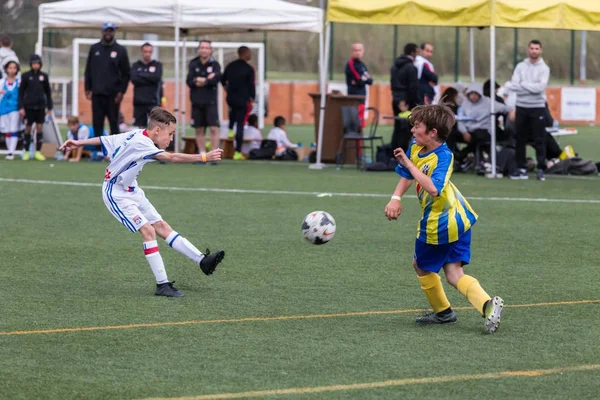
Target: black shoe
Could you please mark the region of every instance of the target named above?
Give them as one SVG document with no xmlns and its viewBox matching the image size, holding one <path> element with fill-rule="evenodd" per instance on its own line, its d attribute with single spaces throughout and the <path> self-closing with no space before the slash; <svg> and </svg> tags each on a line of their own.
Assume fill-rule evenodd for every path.
<svg viewBox="0 0 600 400">
<path fill-rule="evenodd" d="M 432 324 L 451 324 L 457 322 L 457 314 L 453 311 L 446 313 L 437 313 L 431 312 L 417 318 L 416 321 L 417 324 L 425 325 Z"/>
<path fill-rule="evenodd" d="M 207 275 L 211 275 L 214 271 L 218 265 L 224 258 L 225 254 L 224 250 L 217 250 L 217 252 L 212 255 L 207 248 L 204 258 L 201 260 L 199 265 L 202 271 Z"/>
<path fill-rule="evenodd" d="M 528 178 L 527 171 L 524 169 L 519 169 L 515 171 L 510 175 L 510 179 L 515 180 L 527 180 Z"/>
<path fill-rule="evenodd" d="M 544 173 L 542 169 L 538 169 L 537 174 L 537 180 L 541 181 L 545 181 L 545 177 Z"/>
<path fill-rule="evenodd" d="M 168 283 L 158 284 L 156 285 L 157 287 L 155 294 L 155 295 L 159 296 L 174 297 L 183 297 L 184 295 L 180 292 L 173 285 L 174 282 L 166 282 Z"/>
</svg>

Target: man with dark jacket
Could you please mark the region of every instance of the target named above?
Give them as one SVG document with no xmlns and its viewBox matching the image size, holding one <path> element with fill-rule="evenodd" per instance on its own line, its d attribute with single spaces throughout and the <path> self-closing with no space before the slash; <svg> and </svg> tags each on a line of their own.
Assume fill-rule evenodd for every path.
<svg viewBox="0 0 600 400">
<path fill-rule="evenodd" d="M 366 96 L 366 86 L 372 84 L 373 80 L 370 75 L 365 64 L 361 60 L 364 54 L 364 47 L 362 43 L 354 43 L 352 46 L 352 57 L 346 64 L 345 70 L 347 89 L 348 95 L 357 95 Z"/>
<path fill-rule="evenodd" d="M 390 79 L 392 95 L 392 106 L 394 117 L 398 117 L 399 113 L 412 109 L 418 104 L 419 86 L 419 82 L 417 69 L 414 65 L 414 61 L 417 54 L 417 45 L 413 43 L 407 43 L 404 48 L 404 54 L 395 60 L 391 70 L 391 77 Z M 400 143 L 402 148 L 406 151 L 409 144 L 411 135 L 410 128 L 405 121 L 395 120 L 393 138 Z"/>
<path fill-rule="evenodd" d="M 118 120 L 120 104 L 127 89 L 130 77 L 130 63 L 126 49 L 115 41 L 114 37 L 116 28 L 114 23 L 105 23 L 102 28 L 102 40 L 91 46 L 88 56 L 85 72 L 85 88 L 86 98 L 92 101 L 93 127 L 95 136 L 101 136 L 104 129 L 104 119 L 108 118 L 111 135 L 119 134 L 119 124 Z M 97 151 L 101 150 L 99 145 Z"/>
<path fill-rule="evenodd" d="M 235 149 L 234 160 L 240 160 L 244 158 L 241 152 L 243 141 L 244 126 L 252 109 L 252 103 L 255 98 L 255 73 L 254 68 L 248 63 L 251 59 L 251 52 L 249 48 L 245 46 L 238 47 L 238 59 L 228 64 L 222 76 L 221 81 L 227 92 L 227 102 L 230 108 L 230 121 L 234 121 L 236 125 L 236 145 Z"/>
<path fill-rule="evenodd" d="M 134 95 L 133 99 L 134 111 L 134 125 L 138 127 L 146 127 L 150 111 L 155 107 L 161 105 L 161 97 L 163 68 L 161 63 L 152 59 L 153 47 L 150 43 L 144 43 L 141 48 L 142 52 L 142 59 L 134 63 L 131 68 L 131 81 L 134 86 Z"/>
<path fill-rule="evenodd" d="M 36 124 L 36 151 L 34 157 L 37 160 L 42 161 L 46 159 L 40 152 L 42 143 L 43 133 L 43 125 L 47 109 L 49 114 L 51 114 L 53 107 L 51 92 L 48 75 L 41 71 L 42 65 L 42 61 L 39 55 L 35 54 L 30 57 L 31 70 L 22 75 L 19 91 L 18 107 L 20 111 L 21 116 L 26 118 L 27 122 L 25 127 L 24 146 L 23 160 L 29 160 L 30 156 L 29 149 L 31 142 L 31 130 L 34 123 Z"/>
<path fill-rule="evenodd" d="M 186 82 L 190 90 L 190 95 L 192 106 L 192 125 L 196 130 L 196 142 L 198 147 L 198 151 L 202 153 L 206 151 L 205 140 L 205 128 L 209 127 L 211 138 L 211 148 L 214 149 L 218 148 L 219 142 L 219 132 L 220 122 L 218 112 L 217 95 L 218 84 L 221 77 L 221 66 L 212 56 L 212 49 L 211 42 L 207 40 L 200 41 L 198 50 L 199 56 L 191 60 L 189 64 L 189 68 Z"/>
</svg>

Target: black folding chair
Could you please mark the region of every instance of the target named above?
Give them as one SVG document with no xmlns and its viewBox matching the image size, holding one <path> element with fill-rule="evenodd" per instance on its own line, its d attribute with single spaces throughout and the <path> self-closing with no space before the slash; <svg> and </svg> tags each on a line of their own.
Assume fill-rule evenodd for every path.
<svg viewBox="0 0 600 400">
<path fill-rule="evenodd" d="M 356 156 L 357 169 L 360 169 L 362 165 L 362 158 L 360 155 L 361 150 L 370 149 L 371 153 L 371 159 L 375 161 L 375 148 L 374 141 L 378 140 L 384 146 L 383 137 L 376 135 L 379 121 L 379 111 L 373 107 L 366 108 L 365 111 L 369 111 L 373 112 L 374 116 L 369 127 L 369 133 L 365 136 L 361 127 L 358 108 L 353 106 L 343 106 L 341 110 L 344 132 L 336 157 L 336 164 L 342 168 L 345 158 L 345 152 L 348 141 L 354 145 Z"/>
</svg>

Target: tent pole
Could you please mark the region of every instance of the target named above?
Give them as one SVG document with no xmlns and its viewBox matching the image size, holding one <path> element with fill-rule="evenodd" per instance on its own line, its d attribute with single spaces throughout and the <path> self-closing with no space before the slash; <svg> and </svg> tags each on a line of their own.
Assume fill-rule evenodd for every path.
<svg viewBox="0 0 600 400">
<path fill-rule="evenodd" d="M 570 40 L 570 68 L 569 72 L 570 78 L 570 85 L 574 85 L 575 75 L 575 31 L 571 29 Z"/>
<path fill-rule="evenodd" d="M 264 44 L 258 50 L 259 63 L 258 67 L 259 67 L 258 79 L 254 79 L 258 81 L 258 89 L 255 101 L 257 101 L 258 118 L 259 122 L 259 128 L 264 129 L 265 106 L 265 89 L 266 67 L 266 48 Z"/>
<path fill-rule="evenodd" d="M 175 25 L 174 39 L 175 39 L 174 55 L 175 73 L 175 88 L 174 111 L 176 119 L 180 122 L 179 106 L 180 98 L 180 89 L 179 85 L 180 81 L 179 75 L 180 73 L 179 46 L 180 36 L 179 21 L 179 16 L 177 15 L 177 21 Z M 180 134 L 180 124 L 178 124 L 175 137 L 175 152 L 179 151 L 181 135 Z M 180 11 L 177 9 L 177 13 Z"/>
<path fill-rule="evenodd" d="M 186 137 L 187 123 L 187 117 L 186 113 L 187 109 L 186 94 L 186 90 L 182 86 L 180 96 L 181 94 L 181 101 L 180 105 L 181 113 L 181 118 L 180 123 L 181 125 L 182 137 Z M 187 31 L 184 31 L 183 34 L 182 48 L 181 65 L 181 76 L 184 77 L 185 75 L 184 71 L 185 71 L 187 63 Z M 182 83 L 184 81 L 182 78 Z M 204 151 L 205 149 L 200 150 Z"/>
<path fill-rule="evenodd" d="M 514 33 L 513 52 L 513 70 L 517 65 L 519 61 L 518 60 L 518 47 L 519 33 L 518 28 L 514 28 Z"/>
<path fill-rule="evenodd" d="M 43 14 L 43 10 L 42 8 L 38 8 L 39 12 L 38 19 L 38 37 L 36 45 L 36 55 L 37 53 L 40 57 L 42 56 L 43 42 L 43 25 L 42 20 Z"/>
<path fill-rule="evenodd" d="M 398 33 L 398 26 L 396 25 L 394 25 L 393 30 L 393 63 L 397 56 L 397 51 Z"/>
<path fill-rule="evenodd" d="M 322 163 L 322 149 L 323 135 L 326 101 L 326 87 L 328 62 L 331 30 L 330 23 L 327 23 L 325 27 L 325 41 L 322 40 L 322 32 L 320 35 L 319 47 L 320 61 L 320 106 L 318 130 L 317 141 L 317 152 L 316 163 L 309 165 L 309 169 L 322 169 L 326 167 L 326 165 Z"/>
<path fill-rule="evenodd" d="M 455 53 L 454 57 L 455 61 L 454 68 L 454 80 L 456 83 L 459 79 L 459 70 L 460 38 L 460 32 L 459 27 L 455 27 Z"/>
<path fill-rule="evenodd" d="M 474 49 L 474 31 L 472 27 L 469 27 L 469 56 L 470 78 L 470 82 L 475 82 L 475 70 Z"/>
<path fill-rule="evenodd" d="M 586 68 L 587 60 L 586 62 L 587 54 L 587 31 L 581 31 L 580 58 L 580 82 L 583 86 L 586 82 Z"/>
<path fill-rule="evenodd" d="M 490 106 L 491 124 L 490 129 L 491 143 L 490 145 L 491 171 L 487 178 L 496 178 L 496 125 L 495 100 L 494 90 L 489 91 L 491 96 Z M 494 87 L 496 79 L 496 65 L 495 67 L 496 60 L 495 56 L 496 44 L 495 25 L 490 27 L 490 83 L 491 81 L 490 88 L 495 88 Z"/>
</svg>

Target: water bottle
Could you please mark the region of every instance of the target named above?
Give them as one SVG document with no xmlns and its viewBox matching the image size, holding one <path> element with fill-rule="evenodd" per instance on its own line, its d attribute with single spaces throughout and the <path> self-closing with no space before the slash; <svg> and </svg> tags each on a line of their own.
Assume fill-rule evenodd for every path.
<svg viewBox="0 0 600 400">
<path fill-rule="evenodd" d="M 556 119 L 554 119 L 553 122 L 553 131 L 557 132 L 559 129 L 559 121 Z"/>
</svg>

